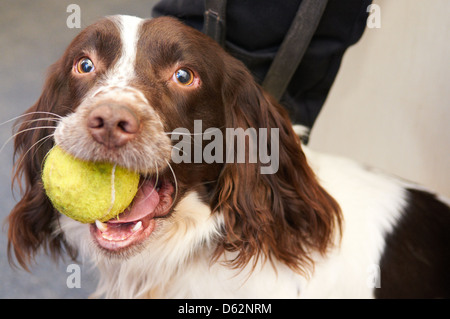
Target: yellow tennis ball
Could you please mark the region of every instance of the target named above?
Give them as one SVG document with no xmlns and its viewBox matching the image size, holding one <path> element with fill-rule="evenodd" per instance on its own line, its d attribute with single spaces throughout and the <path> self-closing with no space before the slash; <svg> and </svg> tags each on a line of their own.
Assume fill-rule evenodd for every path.
<svg viewBox="0 0 450 319">
<path fill-rule="evenodd" d="M 45 160 L 42 177 L 45 190 L 55 209 L 73 219 L 85 223 L 92 223 L 96 220 L 104 222 L 120 214 L 129 206 L 137 192 L 139 181 L 139 174 L 109 163 L 98 163 L 82 161 L 65 152 L 60 147 L 54 146 L 47 155 Z"/>
</svg>

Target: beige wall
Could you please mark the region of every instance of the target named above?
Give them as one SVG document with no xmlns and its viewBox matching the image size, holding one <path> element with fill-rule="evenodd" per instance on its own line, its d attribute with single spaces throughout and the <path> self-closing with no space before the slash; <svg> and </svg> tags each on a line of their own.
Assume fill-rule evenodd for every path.
<svg viewBox="0 0 450 319">
<path fill-rule="evenodd" d="M 428 187 L 450 197 L 450 0 L 374 0 L 381 10 L 381 28 L 366 29 L 362 39 L 345 54 L 337 79 L 311 134 L 310 144 L 311 148 L 353 158 L 363 163 L 373 166 Z"/>
</svg>

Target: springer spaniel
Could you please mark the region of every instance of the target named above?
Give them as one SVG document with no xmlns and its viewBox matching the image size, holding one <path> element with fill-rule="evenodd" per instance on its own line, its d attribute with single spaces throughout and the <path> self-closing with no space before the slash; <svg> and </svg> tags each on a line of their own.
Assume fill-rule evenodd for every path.
<svg viewBox="0 0 450 319">
<path fill-rule="evenodd" d="M 9 257 L 27 269 L 40 247 L 55 256 L 67 251 L 74 259 L 78 253 L 91 259 L 99 269 L 101 275 L 95 296 L 126 298 L 327 298 L 450 297 L 450 210 L 447 202 L 414 185 L 367 169 L 347 159 L 318 154 L 302 146 L 284 109 L 257 85 L 244 65 L 229 55 L 210 38 L 172 18 L 165 17 L 148 20 L 127 16 L 111 16 L 87 27 L 72 42 L 62 57 L 52 66 L 41 97 L 24 115 L 15 142 L 16 165 L 13 181 L 20 186 L 22 197 L 9 216 Z M 44 157 L 55 143 L 82 160 L 111 162 L 141 173 L 140 189 L 131 206 L 117 218 L 104 223 L 83 224 L 58 213 L 47 198 L 41 182 L 41 169 Z M 206 148 L 211 137 L 203 136 L 209 128 L 216 128 L 215 138 L 227 139 L 227 128 L 266 129 L 274 139 L 260 145 L 277 155 L 273 173 L 263 174 L 261 170 L 270 164 L 263 161 L 196 160 L 195 155 L 175 163 L 172 156 L 184 151 L 176 142 L 187 137 L 187 145 L 201 137 L 201 147 Z M 202 133 L 193 133 L 198 119 L 202 125 Z M 184 128 L 188 133 L 172 136 L 177 128 Z M 215 156 L 226 150 L 217 148 Z M 250 146 L 250 137 L 242 147 Z"/>
</svg>

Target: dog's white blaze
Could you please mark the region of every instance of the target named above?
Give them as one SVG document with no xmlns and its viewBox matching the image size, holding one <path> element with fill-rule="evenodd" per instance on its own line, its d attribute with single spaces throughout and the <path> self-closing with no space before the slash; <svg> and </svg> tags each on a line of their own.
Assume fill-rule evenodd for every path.
<svg viewBox="0 0 450 319">
<path fill-rule="evenodd" d="M 126 87 L 135 76 L 134 68 L 136 59 L 137 45 L 140 27 L 144 20 L 140 18 L 132 16 L 114 16 L 109 18 L 116 24 L 120 31 L 122 49 L 121 56 L 114 66 L 110 70 L 106 76 L 106 86 L 111 86 Z"/>
</svg>

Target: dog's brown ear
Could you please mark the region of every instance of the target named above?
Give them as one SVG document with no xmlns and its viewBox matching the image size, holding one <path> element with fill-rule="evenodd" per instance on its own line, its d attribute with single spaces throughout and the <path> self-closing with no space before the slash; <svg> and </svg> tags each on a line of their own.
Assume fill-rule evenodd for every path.
<svg viewBox="0 0 450 319">
<path fill-rule="evenodd" d="M 58 119 L 57 113 L 61 113 L 64 98 L 67 94 L 63 70 L 58 61 L 50 69 L 49 75 L 45 83 L 43 92 L 37 102 L 24 113 L 14 126 L 19 128 L 15 131 L 14 148 L 14 157 L 15 161 L 13 170 L 12 187 L 18 186 L 21 198 L 9 214 L 8 221 L 8 257 L 11 264 L 15 265 L 13 254 L 21 266 L 26 269 L 34 257 L 39 248 L 43 247 L 55 257 L 59 256 L 64 246 L 61 236 L 54 233 L 54 224 L 57 220 L 57 216 L 45 193 L 41 180 L 41 173 L 44 157 L 54 144 L 52 136 Z"/>
<path fill-rule="evenodd" d="M 233 60 L 227 64 L 227 75 L 223 85 L 223 95 L 227 128 L 254 128 L 258 134 L 266 130 L 268 138 L 261 145 L 261 134 L 258 138 L 258 154 L 265 148 L 271 152 L 272 169 L 258 159 L 257 163 L 251 163 L 249 159 L 249 147 L 253 142 L 246 140 L 246 161 L 242 163 L 226 163 L 220 175 L 215 201 L 216 205 L 215 210 L 224 214 L 226 238 L 217 251 L 217 256 L 224 251 L 237 251 L 237 257 L 229 262 L 236 267 L 242 267 L 250 261 L 260 258 L 281 261 L 296 271 L 306 272 L 312 261 L 309 256 L 313 250 L 324 254 L 335 238 L 335 234 L 340 231 L 341 214 L 338 204 L 319 184 L 314 174 L 308 165 L 300 144 L 300 139 L 294 132 L 286 111 L 254 81 L 251 75 L 240 62 Z M 231 140 L 226 140 L 228 147 Z"/>
</svg>

